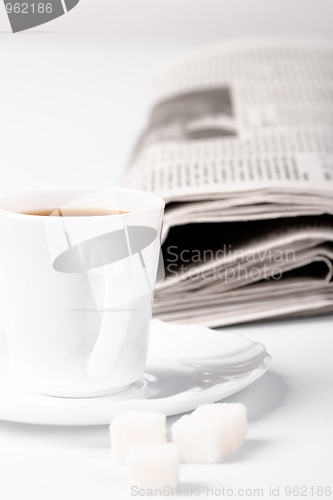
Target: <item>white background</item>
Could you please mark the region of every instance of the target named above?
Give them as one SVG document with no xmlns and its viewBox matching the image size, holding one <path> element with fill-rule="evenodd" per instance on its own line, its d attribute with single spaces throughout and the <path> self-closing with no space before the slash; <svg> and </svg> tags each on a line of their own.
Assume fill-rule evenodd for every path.
<svg viewBox="0 0 333 500">
<path fill-rule="evenodd" d="M 48 24 L 25 33 L 11 35 L 4 8 L 0 4 L 0 192 L 15 191 L 37 186 L 110 185 L 117 183 L 148 112 L 153 74 L 156 66 L 172 56 L 201 44 L 235 37 L 283 35 L 332 37 L 333 2 L 329 0 L 83 0 L 68 14 Z M 333 444 L 332 409 L 333 378 L 332 357 L 332 317 L 239 327 L 232 330 L 264 343 L 273 357 L 272 368 L 262 379 L 230 400 L 243 402 L 249 407 L 249 440 L 239 453 L 223 464 L 207 466 L 181 466 L 182 491 L 194 489 L 196 484 L 220 488 L 265 488 L 267 499 L 270 486 L 296 485 L 317 486 L 332 483 Z M 57 428 L 0 422 L 0 500 L 53 500 L 92 499 L 101 500 L 121 497 L 124 491 L 124 470 L 111 471 L 107 427 L 83 428 Z M 288 498 L 280 491 L 280 498 Z"/>
<path fill-rule="evenodd" d="M 118 181 L 120 171 L 125 165 L 134 142 L 145 121 L 149 107 L 153 74 L 157 66 L 177 54 L 203 44 L 234 37 L 283 35 L 333 37 L 333 0 L 80 0 L 79 4 L 67 14 L 50 23 L 29 31 L 11 35 L 4 7 L 0 7 L 0 192 L 17 190 L 27 187 L 55 185 L 112 184 Z"/>
</svg>

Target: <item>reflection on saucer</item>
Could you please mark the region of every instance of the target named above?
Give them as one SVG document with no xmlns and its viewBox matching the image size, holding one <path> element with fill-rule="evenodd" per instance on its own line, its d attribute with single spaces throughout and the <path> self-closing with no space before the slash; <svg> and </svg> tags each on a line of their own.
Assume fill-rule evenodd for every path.
<svg viewBox="0 0 333 500">
<path fill-rule="evenodd" d="M 193 410 L 200 404 L 216 402 L 231 395 L 248 386 L 264 374 L 270 363 L 270 358 L 263 345 L 253 342 L 233 333 L 217 332 L 205 327 L 197 327 L 167 323 L 153 319 L 151 326 L 151 344 L 149 350 L 146 372 L 143 378 L 124 391 L 113 395 L 83 399 L 55 398 L 33 393 L 16 384 L 11 378 L 5 349 L 0 351 L 0 419 L 19 422 L 55 425 L 100 425 L 109 424 L 114 415 L 122 411 L 137 410 L 159 411 L 169 416 Z M 189 335 L 191 335 L 191 351 L 195 359 L 194 363 L 187 357 Z"/>
</svg>

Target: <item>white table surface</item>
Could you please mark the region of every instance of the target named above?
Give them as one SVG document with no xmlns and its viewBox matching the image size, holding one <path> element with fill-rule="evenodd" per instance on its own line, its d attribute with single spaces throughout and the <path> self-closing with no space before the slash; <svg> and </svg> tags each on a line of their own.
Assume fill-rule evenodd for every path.
<svg viewBox="0 0 333 500">
<path fill-rule="evenodd" d="M 12 35 L 8 33 L 8 22 L 0 7 L 0 193 L 36 187 L 83 185 L 113 185 L 117 183 L 139 130 L 143 126 L 149 102 L 154 67 L 167 58 L 201 43 L 239 35 L 284 34 L 331 36 L 332 3 L 325 0 L 266 1 L 258 0 L 210 1 L 186 0 L 161 0 L 158 11 L 155 0 L 116 0 L 112 3 L 100 0 L 82 1 L 74 12 L 33 32 Z M 269 372 L 253 385 L 228 400 L 246 403 L 249 413 L 249 438 L 241 451 L 221 465 L 182 465 L 180 471 L 182 493 L 195 494 L 199 485 L 217 490 L 215 496 L 223 496 L 223 488 L 229 489 L 224 496 L 270 497 L 279 492 L 278 498 L 288 498 L 284 486 L 304 486 L 304 496 L 318 498 L 315 487 L 331 485 L 333 494 L 333 316 L 235 327 L 229 330 L 265 344 L 273 359 Z M 124 470 L 110 467 L 108 427 L 49 427 L 0 422 L 0 500 L 106 500 L 125 497 Z"/>
<path fill-rule="evenodd" d="M 255 490 L 264 490 L 264 498 L 269 498 L 270 487 L 280 487 L 280 498 L 288 498 L 283 493 L 284 486 L 305 486 L 310 497 L 311 486 L 332 485 L 333 441 L 333 421 L 332 317 L 306 319 L 289 322 L 254 325 L 229 329 L 265 344 L 273 359 L 270 369 L 265 375 L 251 386 L 226 400 L 243 403 L 248 407 L 249 421 L 248 439 L 242 449 L 223 463 L 214 465 L 180 465 L 181 489 L 183 493 L 195 492 L 199 486 L 220 490 L 224 487 L 237 495 L 239 489 L 249 490 L 249 498 L 260 496 Z M 108 426 L 90 427 L 59 427 L 28 425 L 0 421 L 0 498 L 8 500 L 23 500 L 94 499 L 103 500 L 126 497 L 125 470 L 121 467 L 115 468 L 111 465 Z M 177 417 L 170 417 L 169 424 Z"/>
</svg>

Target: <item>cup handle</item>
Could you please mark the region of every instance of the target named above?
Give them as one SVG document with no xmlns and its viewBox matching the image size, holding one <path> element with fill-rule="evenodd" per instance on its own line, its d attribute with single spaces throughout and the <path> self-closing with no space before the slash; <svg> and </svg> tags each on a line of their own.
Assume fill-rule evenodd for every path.
<svg viewBox="0 0 333 500">
<path fill-rule="evenodd" d="M 104 274 L 104 307 L 102 320 L 98 336 L 88 361 L 88 374 L 93 379 L 99 380 L 105 378 L 113 369 L 118 359 L 120 351 L 125 341 L 129 326 L 130 320 L 130 312 L 128 309 L 114 308 L 109 308 L 108 292 L 112 285 L 112 276 Z"/>
</svg>

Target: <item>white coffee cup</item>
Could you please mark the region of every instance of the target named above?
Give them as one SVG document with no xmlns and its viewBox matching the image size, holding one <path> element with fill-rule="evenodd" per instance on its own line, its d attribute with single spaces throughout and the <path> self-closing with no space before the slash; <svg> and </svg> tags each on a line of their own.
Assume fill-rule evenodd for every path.
<svg viewBox="0 0 333 500">
<path fill-rule="evenodd" d="M 160 247 L 160 235 L 164 206 L 163 199 L 149 193 L 123 189 L 78 188 L 33 191 L 2 196 L 0 200 L 0 228 L 1 232 L 0 255 L 0 303 L 8 343 L 10 364 L 13 376 L 30 389 L 46 395 L 66 397 L 91 397 L 121 391 L 141 378 L 144 372 L 148 343 L 148 334 Z M 73 209 L 96 210 L 120 210 L 128 213 L 113 215 L 89 215 L 71 216 Z M 51 216 L 26 215 L 44 208 L 55 209 Z"/>
</svg>

